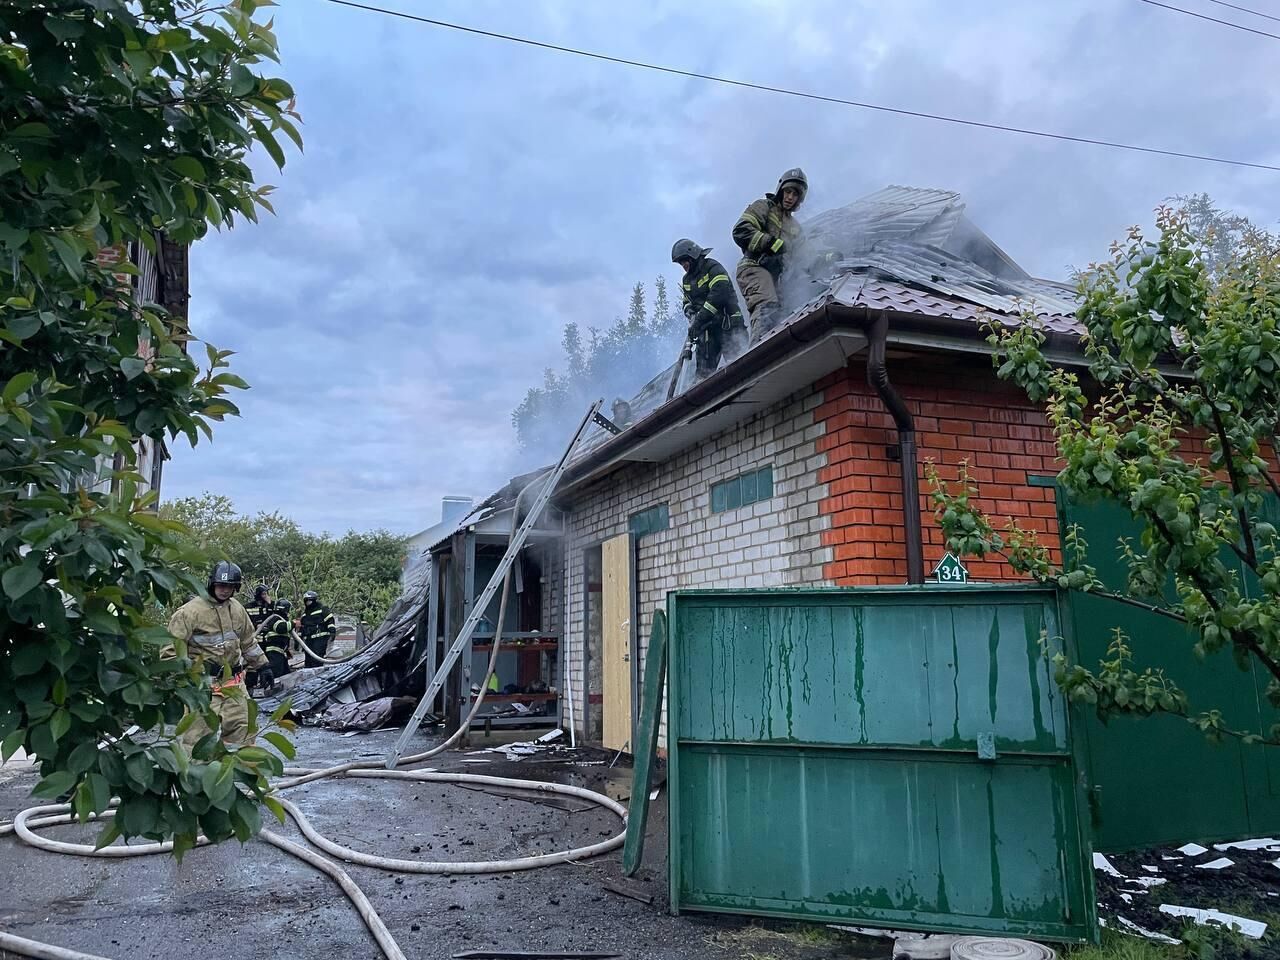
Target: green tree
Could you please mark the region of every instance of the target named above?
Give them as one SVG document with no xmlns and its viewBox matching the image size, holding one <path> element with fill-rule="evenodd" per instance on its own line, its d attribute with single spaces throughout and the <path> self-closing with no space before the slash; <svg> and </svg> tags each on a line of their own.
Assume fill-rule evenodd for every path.
<svg viewBox="0 0 1280 960">
<path fill-rule="evenodd" d="M 1073 498 L 1111 500 L 1128 510 L 1142 533 L 1118 545 L 1128 570 L 1125 590 L 1110 593 L 1088 563 L 1088 547 L 1075 529 L 1064 533 L 1065 565 L 1055 566 L 1035 537 L 1012 524 L 1001 534 L 971 502 L 977 487 L 963 474 L 958 489 L 948 489 L 933 476 L 935 503 L 951 550 L 980 555 L 1002 553 L 1019 570 L 1065 589 L 1092 592 L 1150 609 L 1189 628 L 1200 657 L 1229 652 L 1243 669 L 1257 662 L 1272 676 L 1266 697 L 1280 707 L 1280 541 L 1263 505 L 1280 494 L 1277 436 L 1280 416 L 1280 245 L 1262 230 L 1240 230 L 1235 244 L 1217 245 L 1197 221 L 1195 210 L 1162 208 L 1157 215 L 1159 239 L 1149 240 L 1135 227 L 1106 262 L 1091 267 L 1079 279 L 1088 379 L 1054 365 L 1044 354 L 1045 332 L 1032 315 L 1013 327 L 993 326 L 990 337 L 999 376 L 1019 384 L 1034 402 L 1045 401 L 1064 467 L 1057 480 Z M 1251 742 L 1280 743 L 1280 724 L 1265 733 L 1228 729 L 1216 706 L 1193 715 L 1185 693 L 1159 665 L 1135 670 L 1127 636 L 1117 629 L 1107 658 L 1094 668 L 1057 658 L 1057 679 L 1070 695 L 1096 705 L 1100 715 L 1167 712 L 1186 717 L 1214 738 L 1232 734 Z M 1204 442 L 1207 458 L 1187 446 L 1191 437 Z M 1171 584 L 1177 597 L 1171 602 L 1164 595 Z"/>
<path fill-rule="evenodd" d="M 664 280 L 660 276 L 655 285 L 655 305 L 652 313 L 647 309 L 643 282 L 633 285 L 626 317 L 618 317 L 604 333 L 594 326 L 587 329 L 585 341 L 577 323 L 566 324 L 563 332 L 564 374 L 546 368 L 542 386 L 530 388 L 511 416 L 521 450 L 549 457 L 558 453 L 587 404 L 597 398 L 630 397 L 655 374 L 675 361 L 684 336 L 684 316 L 671 313 Z"/>
<path fill-rule="evenodd" d="M 281 166 L 280 131 L 296 141 L 289 84 L 261 70 L 277 57 L 275 36 L 259 18 L 256 0 L 211 4 L 188 0 L 39 0 L 0 7 L 0 335 L 0 732 L 4 757 L 23 747 L 39 760 L 41 797 L 69 794 L 81 819 L 121 799 L 103 843 L 119 835 L 173 838 L 178 856 L 202 833 L 213 840 L 251 836 L 280 758 L 257 746 L 229 752 L 211 734 L 188 755 L 162 730 L 190 711 L 211 718 L 208 682 L 179 643 L 177 658 L 161 658 L 170 637 L 154 623 L 156 607 L 202 585 L 180 571 L 189 554 L 181 526 L 157 517 L 153 495 L 140 495 L 135 450 L 138 439 L 186 436 L 192 443 L 235 408 L 225 393 L 245 384 L 225 370 L 227 353 L 208 347 L 204 369 L 186 350 L 190 337 L 178 319 L 140 301 L 116 275 L 133 272 L 127 264 L 102 265 L 98 255 L 130 242 L 154 249 L 158 230 L 183 244 L 268 206 L 268 187 L 256 187 L 245 155 L 257 143 Z M 94 481 L 118 457 L 123 464 L 104 493 Z M 135 724 L 147 734 L 125 734 Z"/>
<path fill-rule="evenodd" d="M 207 493 L 164 503 L 160 517 L 177 521 L 190 530 L 191 544 L 209 559 L 229 559 L 241 566 L 247 594 L 257 582 L 267 584 L 273 596 L 289 599 L 298 611 L 304 591 L 316 590 L 334 613 L 374 624 L 379 623 L 400 593 L 400 576 L 405 553 L 406 539 L 382 529 L 363 533 L 350 531 L 339 539 L 305 533 L 293 520 L 273 512 L 251 516 L 239 514 L 229 497 Z M 188 570 L 197 579 L 204 566 Z"/>
</svg>

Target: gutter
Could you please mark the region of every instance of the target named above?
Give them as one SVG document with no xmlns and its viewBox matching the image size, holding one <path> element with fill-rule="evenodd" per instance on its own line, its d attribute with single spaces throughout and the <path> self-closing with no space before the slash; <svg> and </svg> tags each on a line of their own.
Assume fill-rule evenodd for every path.
<svg viewBox="0 0 1280 960">
<path fill-rule="evenodd" d="M 889 379 L 886 361 L 886 347 L 888 331 L 888 313 L 882 309 L 876 313 L 867 330 L 868 340 L 867 381 L 877 393 L 894 420 L 898 435 L 902 481 L 903 512 L 909 584 L 924 584 L 922 532 L 919 503 L 918 464 L 914 418 Z"/>
</svg>

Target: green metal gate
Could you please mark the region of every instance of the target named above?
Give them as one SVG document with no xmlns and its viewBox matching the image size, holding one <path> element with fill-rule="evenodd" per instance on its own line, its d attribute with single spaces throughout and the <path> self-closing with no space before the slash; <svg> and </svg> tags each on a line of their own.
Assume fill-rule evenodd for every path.
<svg viewBox="0 0 1280 960">
<path fill-rule="evenodd" d="M 1019 934 L 1062 940 L 1087 940 L 1096 930 L 1094 900 L 1066 707 L 1042 653 L 1042 637 L 1060 635 L 1054 593 L 1026 588 L 899 587 L 804 591 L 697 591 L 672 593 L 667 602 L 671 628 L 668 713 L 671 902 L 673 910 L 692 909 L 859 922 L 889 927 Z"/>
<path fill-rule="evenodd" d="M 1088 755 L 1089 795 L 1095 848 L 1114 851 L 1197 840 L 1201 842 L 1273 835 L 1280 827 L 1280 751 L 1229 740 L 1215 745 L 1186 721 L 1169 715 L 1114 719 L 1104 726 L 1089 712 L 1079 731 Z M 1265 733 L 1280 717 L 1264 698 L 1269 675 L 1254 663 L 1240 671 L 1227 651 L 1202 661 L 1193 654 L 1194 639 L 1181 626 L 1164 617 L 1091 594 L 1064 594 L 1064 616 L 1072 630 L 1081 662 L 1091 667 L 1104 657 L 1116 626 L 1129 636 L 1136 670 L 1159 666 L 1188 693 L 1193 714 L 1212 708 L 1221 708 L 1230 727 Z M 1083 506 L 1067 501 L 1058 493 L 1061 529 L 1078 523 L 1089 546 L 1089 561 L 1109 588 L 1123 592 L 1127 569 L 1117 554 L 1116 541 L 1123 536 L 1136 537 L 1139 531 L 1128 511 L 1106 501 Z M 1280 512 L 1272 500 L 1268 519 L 1280 523 Z M 1150 803 L 1152 796 L 1178 799 L 1172 803 Z"/>
</svg>

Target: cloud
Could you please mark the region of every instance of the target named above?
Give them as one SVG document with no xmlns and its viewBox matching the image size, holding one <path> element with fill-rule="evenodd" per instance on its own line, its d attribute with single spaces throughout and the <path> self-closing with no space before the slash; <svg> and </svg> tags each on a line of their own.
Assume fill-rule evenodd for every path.
<svg viewBox="0 0 1280 960">
<path fill-rule="evenodd" d="M 625 311 L 633 282 L 678 274 L 667 258 L 673 239 L 692 236 L 732 263 L 731 225 L 745 204 L 773 187 L 781 170 L 801 164 L 811 177 L 810 215 L 891 183 L 959 189 L 977 223 L 1032 273 L 1056 278 L 1104 254 L 1108 243 L 1171 194 L 1203 190 L 1262 223 L 1277 221 L 1276 174 L 1029 138 L 713 84 L 472 36 L 322 3 L 282 7 L 276 16 L 286 76 L 298 92 L 307 151 L 270 176 L 278 217 L 211 236 L 193 250 L 192 327 L 221 347 L 236 350 L 235 369 L 255 386 L 239 400 L 244 416 L 219 427 L 214 443 L 177 451 L 166 472 L 165 495 L 225 492 L 244 510 L 280 510 L 313 531 L 383 526 L 409 533 L 434 523 L 443 494 L 485 495 L 523 467 L 508 416 L 546 366 L 557 366 L 563 324 L 604 327 Z M 1280 68 L 1266 40 L 1137 4 L 871 4 L 837 0 L 575 5 L 454 0 L 432 4 L 430 16 L 685 69 L 905 108 L 1183 150 L 1279 163 Z"/>
</svg>

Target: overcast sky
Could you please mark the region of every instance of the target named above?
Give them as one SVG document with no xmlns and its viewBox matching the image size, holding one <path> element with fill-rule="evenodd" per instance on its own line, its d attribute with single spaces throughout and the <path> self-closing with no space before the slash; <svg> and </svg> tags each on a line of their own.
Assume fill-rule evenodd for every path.
<svg viewBox="0 0 1280 960">
<path fill-rule="evenodd" d="M 728 231 L 746 203 L 772 188 L 782 170 L 800 164 L 810 177 L 806 214 L 844 204 L 891 183 L 961 191 L 972 219 L 1031 273 L 1055 279 L 1105 254 L 1108 243 L 1171 194 L 1201 191 L 1264 224 L 1280 220 L 1280 173 L 1137 154 L 961 127 L 690 80 L 474 36 L 314 0 L 286 0 L 275 13 L 285 76 L 296 88 L 306 146 L 280 173 L 259 162 L 279 216 L 209 237 L 193 250 L 191 317 L 195 334 L 236 352 L 233 369 L 253 385 L 237 399 L 244 413 L 195 449 L 177 444 L 165 477 L 166 499 L 210 491 L 228 494 L 243 512 L 279 510 L 315 532 L 382 527 L 409 534 L 437 522 L 442 495 L 484 496 L 521 468 L 508 415 L 547 364 L 557 364 L 563 323 L 605 326 L 623 312 L 635 281 L 679 277 L 668 249 L 682 235 L 712 246 L 730 267 L 736 259 Z M 1021 0 L 766 0 L 600 3 L 517 0 L 386 0 L 381 5 L 495 31 L 738 79 L 966 118 L 1280 165 L 1280 42 L 1127 0 L 1028 3 Z M 1199 0 L 1181 5 L 1266 30 L 1267 22 Z"/>
</svg>

